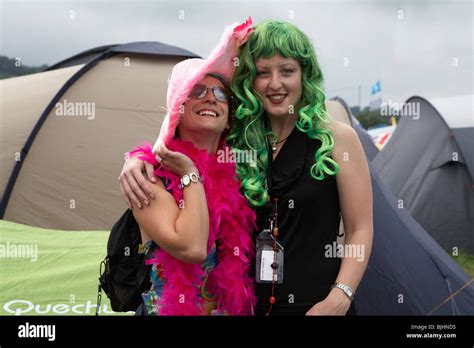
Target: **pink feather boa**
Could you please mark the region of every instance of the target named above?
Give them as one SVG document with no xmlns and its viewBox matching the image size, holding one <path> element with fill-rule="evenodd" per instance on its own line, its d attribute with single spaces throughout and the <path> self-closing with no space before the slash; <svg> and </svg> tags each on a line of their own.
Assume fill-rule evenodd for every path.
<svg viewBox="0 0 474 348">
<path fill-rule="evenodd" d="M 253 315 L 256 298 L 254 294 L 253 280 L 250 274 L 251 259 L 255 256 L 250 234 L 251 230 L 255 223 L 255 214 L 239 191 L 240 185 L 236 178 L 234 163 L 219 163 L 215 154 L 210 154 L 205 150 L 198 149 L 190 142 L 171 140 L 168 144 L 168 148 L 185 154 L 193 160 L 202 177 L 208 203 L 210 223 L 208 246 L 208 253 L 216 241 L 217 253 L 217 264 L 209 274 L 207 288 L 217 301 L 217 313 L 231 315 Z M 202 280 L 205 275 L 201 265 L 185 263 L 168 254 L 162 249 L 158 249 L 150 263 L 162 264 L 165 283 L 161 298 L 156 305 L 160 315 L 205 315 L 203 301 L 198 295 L 198 291 L 202 284 Z M 183 193 L 179 186 L 179 177 L 175 174 L 165 170 L 159 166 L 150 144 L 146 143 L 141 147 L 137 147 L 130 154 L 155 165 L 155 175 L 165 179 L 172 194 L 178 204 L 183 199 Z"/>
</svg>

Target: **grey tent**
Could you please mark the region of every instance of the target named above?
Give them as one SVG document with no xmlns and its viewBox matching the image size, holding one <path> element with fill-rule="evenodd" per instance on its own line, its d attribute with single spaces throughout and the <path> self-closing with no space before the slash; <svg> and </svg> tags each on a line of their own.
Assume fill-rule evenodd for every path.
<svg viewBox="0 0 474 348">
<path fill-rule="evenodd" d="M 373 164 L 369 162 L 373 194 L 374 236 L 372 252 L 367 269 L 357 291 L 355 299 L 356 309 L 359 315 L 474 315 L 474 282 L 412 217 L 405 209 L 399 207 L 394 196 L 380 179 Z M 329 111 L 333 118 L 350 124 L 350 110 L 342 98 L 337 97 L 332 100 L 341 104 L 342 108 L 332 106 Z M 352 124 L 358 135 L 369 159 L 371 148 L 365 137 L 367 133 L 361 128 L 358 132 L 354 121 Z M 346 114 L 335 117 L 336 112 Z"/>
<path fill-rule="evenodd" d="M 399 207 L 393 195 L 381 181 L 373 165 L 369 163 L 372 180 L 374 207 L 374 236 L 372 252 L 367 269 L 357 291 L 355 302 L 358 315 L 474 315 L 474 281 L 461 268 L 413 218 L 409 215 L 407 211 Z"/>
<path fill-rule="evenodd" d="M 430 101 L 416 96 L 408 99 L 397 127 L 389 142 L 375 158 L 373 162 L 382 180 L 418 223 L 448 252 L 459 251 L 474 253 L 474 140 L 473 95 L 461 96 Z"/>
<path fill-rule="evenodd" d="M 1 80 L 0 85 L 2 125 L 2 150 L 0 154 L 0 218 L 11 221 L 39 227 L 68 230 L 108 230 L 127 206 L 121 197 L 117 179 L 123 164 L 123 154 L 144 141 L 156 139 L 165 112 L 167 80 L 173 66 L 180 61 L 197 55 L 184 49 L 155 42 L 137 42 L 128 44 L 103 46 L 87 51 L 65 60 L 40 73 Z"/>
</svg>

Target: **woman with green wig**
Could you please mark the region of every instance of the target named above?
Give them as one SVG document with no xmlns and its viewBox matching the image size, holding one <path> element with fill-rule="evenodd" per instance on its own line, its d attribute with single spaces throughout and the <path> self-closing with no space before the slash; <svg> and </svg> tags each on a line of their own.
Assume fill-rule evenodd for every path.
<svg viewBox="0 0 474 348">
<path fill-rule="evenodd" d="M 256 314 L 263 315 L 352 315 L 356 313 L 353 301 L 357 287 L 366 269 L 371 250 L 373 233 L 372 196 L 369 169 L 361 144 L 355 132 L 350 126 L 330 119 L 326 110 L 322 73 L 317 61 L 313 46 L 307 36 L 291 23 L 278 21 L 266 21 L 257 25 L 240 51 L 237 70 L 231 84 L 236 103 L 234 124 L 227 140 L 235 152 L 254 152 L 256 160 L 236 162 L 237 176 L 241 183 L 241 190 L 256 211 L 258 225 L 254 232 L 256 251 L 255 288 L 258 299 Z M 122 172 L 138 178 L 146 167 L 136 158 L 126 163 Z M 138 203 L 138 197 L 145 197 L 146 185 L 133 185 L 137 190 L 124 193 L 126 200 Z M 341 216 L 345 230 L 345 245 L 337 244 Z"/>
</svg>

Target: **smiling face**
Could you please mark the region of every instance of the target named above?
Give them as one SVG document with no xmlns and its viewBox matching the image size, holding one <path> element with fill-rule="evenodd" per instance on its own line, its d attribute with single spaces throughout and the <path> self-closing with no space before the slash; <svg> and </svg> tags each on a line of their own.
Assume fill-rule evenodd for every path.
<svg viewBox="0 0 474 348">
<path fill-rule="evenodd" d="M 208 75 L 197 83 L 196 85 L 203 85 L 208 88 L 204 96 L 201 100 L 196 96 L 190 96 L 188 100 L 184 103 L 184 113 L 177 128 L 187 131 L 198 132 L 210 132 L 221 135 L 228 123 L 228 115 L 229 107 L 228 102 L 224 102 L 217 100 L 212 90 L 213 87 L 217 86 L 225 90 L 226 89 L 222 82 L 215 78 Z"/>
<path fill-rule="evenodd" d="M 289 115 L 290 113 L 297 114 L 297 105 L 301 98 L 302 94 L 302 80 L 301 67 L 299 62 L 292 58 L 285 58 L 278 54 L 276 54 L 270 58 L 259 58 L 256 64 L 257 75 L 254 81 L 253 87 L 260 95 L 263 99 L 263 106 L 268 116 L 275 117 L 283 117 Z"/>
</svg>

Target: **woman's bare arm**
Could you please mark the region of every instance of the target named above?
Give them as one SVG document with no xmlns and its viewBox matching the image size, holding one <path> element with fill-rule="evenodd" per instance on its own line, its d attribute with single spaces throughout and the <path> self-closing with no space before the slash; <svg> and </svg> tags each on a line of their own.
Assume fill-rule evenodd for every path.
<svg viewBox="0 0 474 348">
<path fill-rule="evenodd" d="M 341 211 L 346 235 L 345 244 L 354 246 L 353 250 L 359 250 L 361 254 L 343 258 L 337 281 L 348 285 L 355 291 L 366 269 L 371 252 L 373 235 L 373 223 L 372 190 L 369 168 L 363 148 L 356 133 L 353 128 L 338 121 L 334 131 L 335 144 L 333 154 L 334 158 L 340 167 L 340 171 L 337 175 L 337 182 Z"/>
<path fill-rule="evenodd" d="M 142 232 L 142 237 L 152 239 L 163 249 L 176 258 L 189 263 L 199 263 L 203 261 L 207 255 L 207 247 L 209 227 L 209 221 L 207 204 L 204 189 L 202 183 L 193 183 L 184 189 L 183 194 L 183 201 L 178 205 L 173 197 L 165 188 L 160 179 L 155 183 L 149 182 L 151 190 L 157 199 L 151 200 L 149 205 L 145 206 L 141 209 L 134 206 L 132 210 Z"/>
<path fill-rule="evenodd" d="M 373 234 L 372 191 L 369 168 L 362 146 L 355 131 L 349 126 L 341 122 L 333 121 L 331 130 L 334 140 L 333 159 L 340 165 L 340 172 L 336 175 L 340 206 L 346 234 L 345 245 L 352 246 L 351 250 L 357 252 L 352 255 L 343 255 L 340 269 L 336 281 L 350 286 L 355 292 L 366 269 L 371 252 Z M 334 288 L 324 300 L 316 304 L 308 311 L 306 315 L 345 315 L 350 306 L 350 300 L 340 289 Z"/>
</svg>

